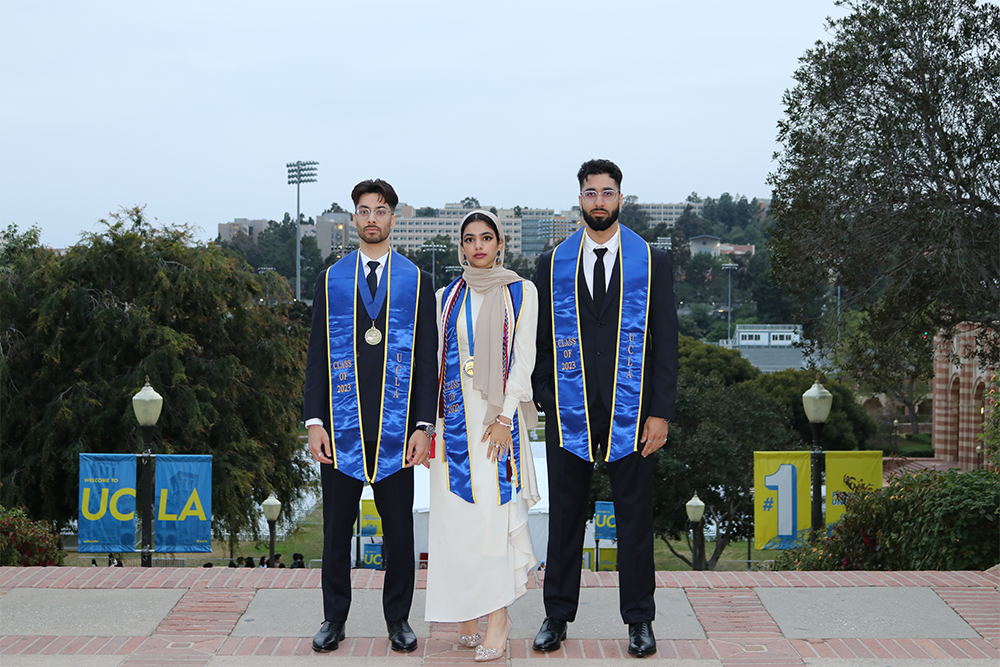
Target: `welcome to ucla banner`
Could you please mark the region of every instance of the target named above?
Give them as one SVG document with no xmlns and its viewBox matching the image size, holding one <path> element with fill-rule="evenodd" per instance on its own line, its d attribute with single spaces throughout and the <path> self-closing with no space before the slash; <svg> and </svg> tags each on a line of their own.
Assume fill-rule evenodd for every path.
<svg viewBox="0 0 1000 667">
<path fill-rule="evenodd" d="M 161 553 L 186 553 L 211 552 L 212 457 L 208 455 L 156 455 L 154 501 L 156 508 L 154 519 L 155 551 Z"/>
<path fill-rule="evenodd" d="M 79 535 L 78 551 L 82 553 L 135 553 L 136 463 L 136 454 L 80 454 L 79 456 L 80 481 L 78 521 Z"/>
<path fill-rule="evenodd" d="M 810 485 L 811 473 L 810 452 L 754 452 L 754 503 L 755 549 L 787 549 L 806 544 L 811 526 L 811 490 Z"/>
<path fill-rule="evenodd" d="M 841 500 L 836 497 L 836 492 L 846 492 L 850 490 L 845 477 L 854 485 L 861 483 L 877 488 L 883 485 L 882 451 L 831 451 L 826 453 L 826 522 L 828 526 L 841 520 L 845 510 Z"/>
<path fill-rule="evenodd" d="M 597 501 L 595 504 L 595 530 L 594 535 L 595 539 L 601 539 L 616 540 L 616 526 L 614 506 L 613 502 L 603 501 Z"/>
</svg>

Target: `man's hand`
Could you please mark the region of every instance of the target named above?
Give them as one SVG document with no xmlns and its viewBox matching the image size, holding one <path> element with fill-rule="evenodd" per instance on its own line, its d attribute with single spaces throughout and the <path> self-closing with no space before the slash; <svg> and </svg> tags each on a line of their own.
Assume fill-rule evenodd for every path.
<svg viewBox="0 0 1000 667">
<path fill-rule="evenodd" d="M 417 465 L 423 465 L 429 468 L 429 460 L 428 456 L 430 447 L 430 440 L 424 431 L 420 429 L 416 429 L 409 439 L 408 444 L 408 448 L 407 463 L 403 466 L 407 468 Z"/>
<path fill-rule="evenodd" d="M 328 456 L 327 452 L 332 453 L 329 436 L 324 426 L 319 424 L 315 424 L 308 427 L 308 445 L 313 458 L 321 463 L 333 464 L 333 460 Z"/>
<path fill-rule="evenodd" d="M 643 457 L 648 457 L 663 446 L 667 439 L 669 428 L 669 422 L 662 418 L 658 417 L 648 416 L 644 423 L 641 442 L 645 444 L 641 453 Z"/>
</svg>

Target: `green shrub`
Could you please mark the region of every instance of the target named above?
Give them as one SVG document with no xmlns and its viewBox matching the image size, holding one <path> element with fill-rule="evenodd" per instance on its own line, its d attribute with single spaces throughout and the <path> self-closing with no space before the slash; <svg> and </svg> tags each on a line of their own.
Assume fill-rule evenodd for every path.
<svg viewBox="0 0 1000 667">
<path fill-rule="evenodd" d="M 57 536 L 53 535 L 46 523 L 31 521 L 21 509 L 7 509 L 0 505 L 0 565 L 9 566 L 39 566 L 62 565 L 65 558 L 65 552 L 59 550 Z"/>
<path fill-rule="evenodd" d="M 984 570 L 1000 563 L 1000 475 L 995 471 L 980 470 L 967 472 L 928 470 L 894 477 L 883 488 L 859 487 L 841 495 L 845 508 L 843 519 L 814 544 L 784 552 L 775 559 L 772 569 L 825 570 Z"/>
</svg>

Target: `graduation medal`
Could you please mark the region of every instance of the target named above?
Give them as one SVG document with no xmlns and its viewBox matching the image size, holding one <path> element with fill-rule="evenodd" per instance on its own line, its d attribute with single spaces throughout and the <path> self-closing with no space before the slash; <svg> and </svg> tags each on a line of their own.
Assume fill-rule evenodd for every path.
<svg viewBox="0 0 1000 667">
<path fill-rule="evenodd" d="M 378 345 L 382 341 L 383 337 L 380 331 L 375 327 L 373 322 L 372 327 L 365 332 L 364 337 L 366 343 L 372 346 Z"/>
<path fill-rule="evenodd" d="M 466 376 L 471 378 L 474 374 L 474 359 L 470 356 L 463 364 L 463 371 Z"/>
</svg>

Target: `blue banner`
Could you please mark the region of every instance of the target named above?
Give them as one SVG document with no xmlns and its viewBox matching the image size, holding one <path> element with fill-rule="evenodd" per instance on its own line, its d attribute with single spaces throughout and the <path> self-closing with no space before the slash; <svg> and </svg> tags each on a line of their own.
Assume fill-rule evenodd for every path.
<svg viewBox="0 0 1000 667">
<path fill-rule="evenodd" d="M 363 569 L 382 569 L 382 544 L 369 543 L 364 545 L 364 560 Z"/>
<path fill-rule="evenodd" d="M 156 455 L 156 478 L 154 486 L 154 502 L 156 507 L 154 522 L 155 551 L 159 553 L 186 553 L 211 552 L 212 498 L 212 457 L 208 455 Z"/>
<path fill-rule="evenodd" d="M 595 502 L 595 525 L 594 538 L 598 540 L 601 539 L 616 540 L 616 527 L 614 507 L 613 502 L 601 501 Z"/>
<path fill-rule="evenodd" d="M 82 553 L 135 553 L 136 463 L 136 454 L 81 454 L 79 458 L 80 482 L 78 519 L 79 523 L 79 542 L 78 551 Z"/>
</svg>

